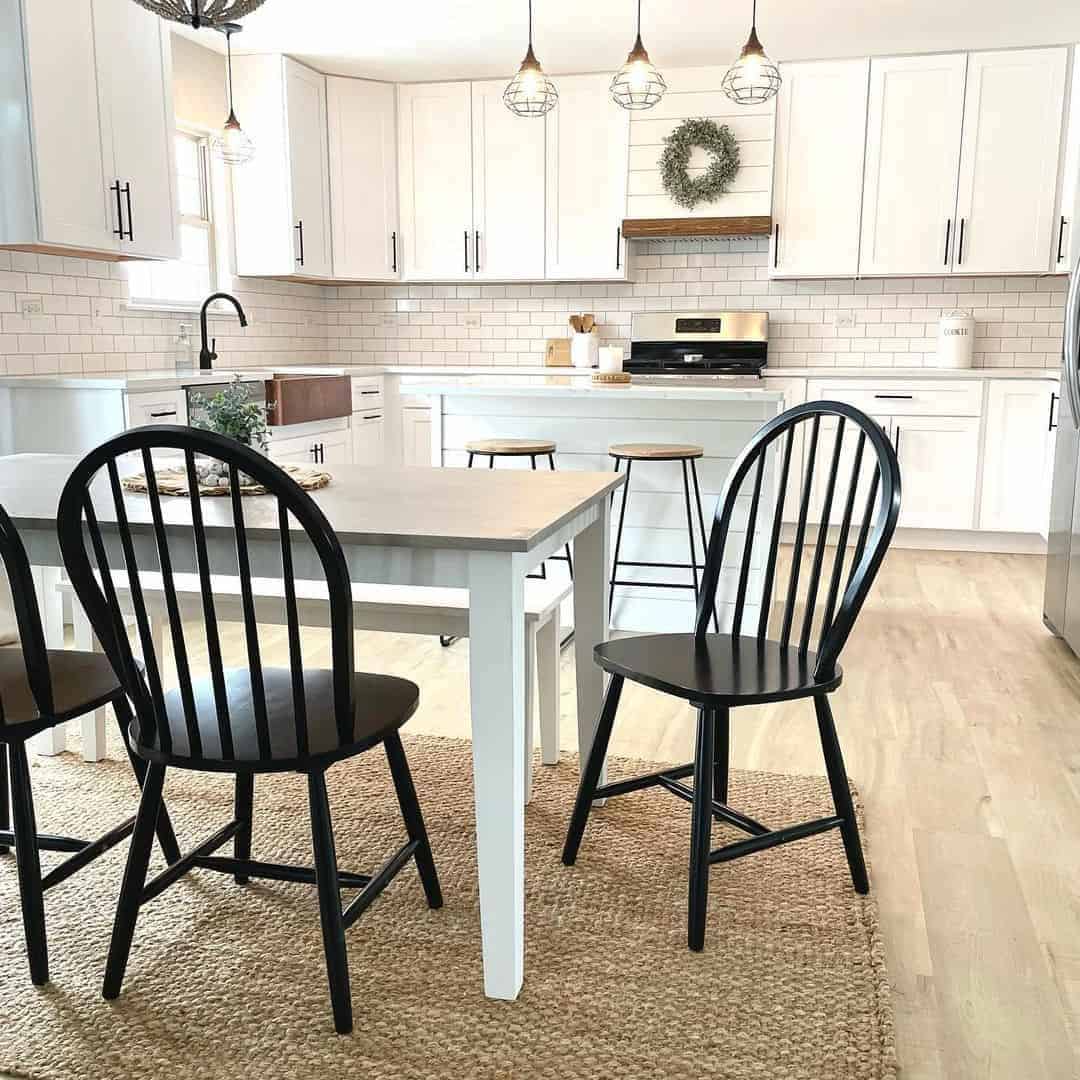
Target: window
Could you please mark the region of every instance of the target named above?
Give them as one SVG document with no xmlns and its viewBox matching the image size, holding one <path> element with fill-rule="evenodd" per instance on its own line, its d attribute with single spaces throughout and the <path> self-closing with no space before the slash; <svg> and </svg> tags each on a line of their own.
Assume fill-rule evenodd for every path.
<svg viewBox="0 0 1080 1080">
<path fill-rule="evenodd" d="M 209 161 L 209 138 L 178 130 L 175 136 L 180 245 L 181 257 L 175 261 L 131 263 L 128 270 L 130 303 L 136 306 L 171 307 L 187 308 L 198 304 L 217 287 L 217 271 Z"/>
</svg>

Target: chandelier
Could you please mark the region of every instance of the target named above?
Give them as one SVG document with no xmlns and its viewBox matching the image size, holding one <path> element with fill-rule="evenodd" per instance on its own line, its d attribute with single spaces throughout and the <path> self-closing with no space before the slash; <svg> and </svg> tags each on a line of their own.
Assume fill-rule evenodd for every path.
<svg viewBox="0 0 1080 1080">
<path fill-rule="evenodd" d="M 221 27 L 230 22 L 234 22 L 248 15 L 259 7 L 266 0 L 134 0 L 143 8 L 167 20 L 187 24 L 195 29 Z"/>
</svg>

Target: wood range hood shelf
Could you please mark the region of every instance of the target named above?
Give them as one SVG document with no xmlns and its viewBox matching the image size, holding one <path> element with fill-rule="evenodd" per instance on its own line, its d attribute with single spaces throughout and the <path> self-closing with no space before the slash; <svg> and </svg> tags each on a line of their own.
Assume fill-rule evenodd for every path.
<svg viewBox="0 0 1080 1080">
<path fill-rule="evenodd" d="M 734 238 L 744 238 L 770 235 L 772 228 L 771 215 L 758 216 L 745 216 L 623 219 L 622 236 L 627 239 L 663 240 L 667 239 Z"/>
</svg>

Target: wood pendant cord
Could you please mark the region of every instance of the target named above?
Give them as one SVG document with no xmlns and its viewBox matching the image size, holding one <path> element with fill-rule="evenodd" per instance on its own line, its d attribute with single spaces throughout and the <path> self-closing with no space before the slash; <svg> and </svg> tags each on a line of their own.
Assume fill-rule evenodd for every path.
<svg viewBox="0 0 1080 1080">
<path fill-rule="evenodd" d="M 108 1000 L 119 996 L 140 910 L 194 868 L 229 874 L 240 885 L 257 878 L 316 885 L 334 1025 L 339 1034 L 352 1031 L 353 1018 L 345 933 L 406 864 L 415 861 L 430 908 L 442 906 L 442 896 L 420 808 L 398 731 L 417 709 L 420 691 L 410 680 L 354 671 L 352 593 L 344 551 L 324 514 L 294 480 L 267 459 L 232 440 L 184 427 L 143 427 L 106 442 L 76 466 L 61 495 L 58 523 L 61 549 L 71 581 L 106 652 L 135 705 L 137 722 L 131 729 L 132 748 L 147 770 L 116 913 L 102 991 Z M 407 838 L 372 875 L 342 871 L 337 864 L 325 775 L 330 765 L 381 745 L 386 752 Z M 195 478 L 196 455 L 218 459 L 229 468 L 236 563 L 241 587 L 247 667 L 225 669 L 211 579 L 213 570 Z M 234 817 L 147 882 L 151 842 L 161 810 L 166 771 L 171 768 L 235 774 Z M 272 668 L 263 663 L 250 569 L 249 541 L 238 483 L 241 471 L 256 479 L 277 502 L 277 534 L 287 618 L 288 668 Z M 252 859 L 254 777 L 283 772 L 306 773 L 314 866 L 281 865 Z M 331 669 L 304 668 L 294 571 L 294 534 L 325 576 L 330 614 Z M 156 487 L 143 496 L 124 492 L 118 461 L 134 453 L 147 476 L 153 472 L 153 450 L 181 452 L 189 478 L 190 528 L 168 528 Z M 201 584 L 202 620 L 210 676 L 193 678 L 189 663 L 191 626 L 182 620 L 174 580 L 184 558 L 192 559 Z M 178 687 L 166 693 L 139 576 L 146 571 L 161 575 Z M 132 498 L 149 508 L 158 565 L 138 565 L 126 504 Z M 112 572 L 118 562 L 124 571 L 145 662 L 134 661 Z M 343 910 L 341 889 L 360 890 Z M 119 554 L 110 564 L 107 539 Z M 233 856 L 216 854 L 231 841 Z"/>
<path fill-rule="evenodd" d="M 14 848 L 17 865 L 22 915 L 31 979 L 35 985 L 44 985 L 50 979 L 44 901 L 44 895 L 132 834 L 136 818 L 130 817 L 92 841 L 37 832 L 26 743 L 30 737 L 111 704 L 124 737 L 133 717 L 125 694 L 105 657 L 92 653 L 47 650 L 26 550 L 7 512 L 0 506 L 0 559 L 9 582 L 21 647 L 0 650 L 0 855 Z M 164 803 L 159 803 L 148 830 L 147 851 L 156 833 L 167 860 L 179 858 L 178 846 Z M 42 876 L 38 851 L 68 852 L 71 856 Z M 128 751 L 137 782 L 143 786 L 148 771 L 146 763 Z"/>
<path fill-rule="evenodd" d="M 565 865 L 574 865 L 594 801 L 658 786 L 691 804 L 690 880 L 688 894 L 688 946 L 697 952 L 704 948 L 710 866 L 839 828 L 854 888 L 861 894 L 870 889 L 840 745 L 827 695 L 841 684 L 838 660 L 895 531 L 900 505 L 900 472 L 894 448 L 874 422 L 850 405 L 817 401 L 795 407 L 765 425 L 736 460 L 719 501 L 708 548 L 693 634 L 644 635 L 598 644 L 593 657 L 611 676 L 561 856 Z M 728 805 L 730 713 L 735 706 L 812 698 L 834 807 L 832 815 L 773 829 Z M 626 678 L 687 701 L 699 710 L 693 763 L 602 785 L 599 781 Z M 707 634 L 736 504 L 741 499 L 749 502 L 749 518 L 741 542 L 731 634 Z M 785 505 L 792 487 L 799 506 L 791 564 L 785 589 L 778 580 L 778 552 Z M 710 849 L 712 820 L 720 820 L 748 834 L 746 839 Z M 825 464 L 822 501 L 814 537 L 810 537 L 810 503 L 819 464 Z M 797 432 L 806 438 L 806 466 L 799 485 L 790 468 Z M 766 467 L 777 467 L 778 488 L 774 505 L 766 508 L 762 495 Z M 759 553 L 764 567 L 761 597 L 753 598 L 748 585 Z M 765 536 L 765 551 L 755 554 L 755 536 Z M 810 560 L 809 577 L 800 582 L 805 554 Z M 778 638 L 769 637 L 774 616 L 779 619 Z M 822 426 L 823 419 L 832 427 L 831 447 Z M 692 775 L 693 788 L 681 782 Z"/>
</svg>

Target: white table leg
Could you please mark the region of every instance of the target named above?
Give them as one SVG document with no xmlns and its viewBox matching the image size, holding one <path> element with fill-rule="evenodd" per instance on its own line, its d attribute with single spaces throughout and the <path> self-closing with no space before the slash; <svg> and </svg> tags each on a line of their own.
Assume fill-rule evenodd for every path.
<svg viewBox="0 0 1080 1080">
<path fill-rule="evenodd" d="M 60 567 L 39 566 L 31 568 L 47 649 L 62 649 L 64 645 L 63 596 L 57 589 L 61 575 Z M 59 724 L 29 740 L 33 752 L 47 756 L 52 756 L 65 752 L 67 737 L 66 725 Z"/>
<path fill-rule="evenodd" d="M 106 755 L 106 710 L 102 708 L 81 717 L 82 753 L 84 761 L 95 762 L 103 760 Z M 97 641 L 88 618 L 77 596 L 73 601 L 73 624 L 75 649 L 82 651 L 98 651 Z"/>
<path fill-rule="evenodd" d="M 527 805 L 532 800 L 532 758 L 535 741 L 536 693 L 537 695 L 538 636 L 535 620 L 526 624 L 524 660 L 525 664 L 525 723 L 523 749 L 524 789 L 524 798 Z"/>
<path fill-rule="evenodd" d="M 559 763 L 560 662 L 560 619 L 557 607 L 547 621 L 536 632 L 536 663 L 539 705 L 540 737 L 543 765 L 554 765 Z"/>
<path fill-rule="evenodd" d="M 485 993 L 489 997 L 510 1000 L 516 999 L 523 981 L 524 927 L 524 691 L 525 687 L 524 626 L 524 561 L 521 555 L 476 550 L 469 555 L 470 626 L 470 684 L 479 883 Z"/>
<path fill-rule="evenodd" d="M 603 499 L 598 506 L 599 519 L 578 534 L 574 542 L 574 558 L 575 580 L 573 596 L 574 600 L 575 635 L 574 639 L 577 699 L 578 739 L 580 762 L 583 767 L 592 744 L 604 694 L 604 678 L 592 655 L 595 645 L 608 639 L 609 549 L 610 534 L 609 517 L 609 500 Z"/>
</svg>

